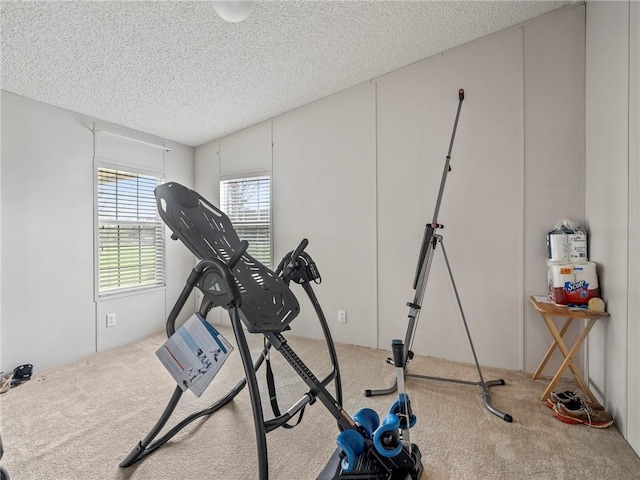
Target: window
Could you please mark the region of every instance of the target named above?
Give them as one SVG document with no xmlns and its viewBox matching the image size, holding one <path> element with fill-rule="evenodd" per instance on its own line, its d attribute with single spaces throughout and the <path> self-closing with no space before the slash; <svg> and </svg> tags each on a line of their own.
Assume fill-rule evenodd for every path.
<svg viewBox="0 0 640 480">
<path fill-rule="evenodd" d="M 157 177 L 105 168 L 98 168 L 98 272 L 99 295 L 119 293 L 151 287 L 165 285 L 165 249 L 164 226 L 157 212 L 154 190 L 159 181 Z"/>
<path fill-rule="evenodd" d="M 221 210 L 227 214 L 234 226 L 241 240 L 247 240 L 249 244 L 248 253 L 266 266 L 271 267 L 271 236 L 270 179 L 268 175 L 223 180 L 220 184 L 221 188 Z"/>
</svg>

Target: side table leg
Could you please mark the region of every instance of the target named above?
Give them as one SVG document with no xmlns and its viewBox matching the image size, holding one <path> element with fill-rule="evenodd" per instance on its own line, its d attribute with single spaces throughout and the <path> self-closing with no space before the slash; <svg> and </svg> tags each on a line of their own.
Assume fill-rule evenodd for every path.
<svg viewBox="0 0 640 480">
<path fill-rule="evenodd" d="M 548 396 L 559 381 L 564 372 L 570 364 L 575 368 L 571 368 L 572 373 L 576 381 L 579 385 L 589 397 L 592 402 L 598 403 L 586 384 L 579 371 L 573 363 L 573 359 L 598 318 L 591 318 L 571 349 L 571 350 L 567 352 L 567 348 L 561 338 L 557 339 L 559 346 L 565 357 L 565 359 L 540 399 L 544 401 Z M 557 335 L 557 330 L 555 332 Z"/>
<path fill-rule="evenodd" d="M 558 345 L 557 341 L 554 339 L 546 354 L 535 372 L 532 377 L 533 379 L 537 379 L 542 373 L 548 361 Z M 563 337 L 566 332 L 571 324 L 573 318 L 566 318 L 564 323 L 559 333 L 559 337 Z M 553 321 L 550 317 L 548 321 Z M 540 314 L 544 317 L 546 315 Z M 547 320 L 545 317 L 545 323 Z"/>
</svg>

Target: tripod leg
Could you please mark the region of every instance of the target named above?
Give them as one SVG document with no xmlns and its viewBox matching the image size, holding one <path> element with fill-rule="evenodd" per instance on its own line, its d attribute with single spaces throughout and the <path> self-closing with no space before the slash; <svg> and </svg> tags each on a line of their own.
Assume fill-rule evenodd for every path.
<svg viewBox="0 0 640 480">
<path fill-rule="evenodd" d="M 490 403 L 490 398 L 488 388 L 494 385 L 503 385 L 505 384 L 504 380 L 485 382 L 482 373 L 477 357 L 464 312 L 457 288 L 443 242 L 442 236 L 438 236 L 440 242 L 447 268 L 452 284 L 457 302 L 474 359 L 475 364 L 480 380 L 479 384 L 482 390 L 482 394 L 485 407 L 492 413 L 510 423 L 514 419 L 509 415 L 493 407 Z"/>
<path fill-rule="evenodd" d="M 418 266 L 414 283 L 415 293 L 414 300 L 406 305 L 410 307 L 408 317 L 408 321 L 403 348 L 403 367 L 406 371 L 407 366 L 413 355 L 411 349 L 415 336 L 419 316 L 433 259 L 436 240 L 439 236 L 435 234 L 436 228 L 432 225 L 426 225 Z M 364 392 L 366 397 L 391 394 L 397 391 L 397 377 L 392 386 L 386 389 L 372 390 L 368 389 Z M 387 358 L 387 363 L 394 364 L 393 360 Z"/>
<path fill-rule="evenodd" d="M 377 396 L 386 395 L 393 393 L 397 391 L 397 380 L 394 380 L 393 384 L 389 388 L 383 389 L 377 389 L 373 390 L 369 389 L 366 389 L 364 393 L 365 397 Z"/>
</svg>

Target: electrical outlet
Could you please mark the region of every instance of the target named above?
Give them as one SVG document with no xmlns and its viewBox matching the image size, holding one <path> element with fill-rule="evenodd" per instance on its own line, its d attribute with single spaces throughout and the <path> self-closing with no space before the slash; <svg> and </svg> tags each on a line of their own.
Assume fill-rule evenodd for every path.
<svg viewBox="0 0 640 480">
<path fill-rule="evenodd" d="M 338 310 L 338 323 L 345 323 L 347 322 L 346 315 L 346 310 Z"/>
<path fill-rule="evenodd" d="M 106 326 L 107 328 L 116 326 L 116 315 L 115 313 L 111 313 L 106 315 Z"/>
</svg>

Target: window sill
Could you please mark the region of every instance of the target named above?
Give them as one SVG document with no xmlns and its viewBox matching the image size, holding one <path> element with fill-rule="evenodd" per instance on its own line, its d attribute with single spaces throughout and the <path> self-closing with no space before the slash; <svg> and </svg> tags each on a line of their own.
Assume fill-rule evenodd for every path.
<svg viewBox="0 0 640 480">
<path fill-rule="evenodd" d="M 162 286 L 144 287 L 137 289 L 130 290 L 124 291 L 118 291 L 111 293 L 107 293 L 99 294 L 96 300 L 98 302 L 108 301 L 121 298 L 132 296 L 137 296 L 146 294 L 153 293 L 160 291 L 166 291 L 166 285 L 162 285 Z"/>
</svg>

